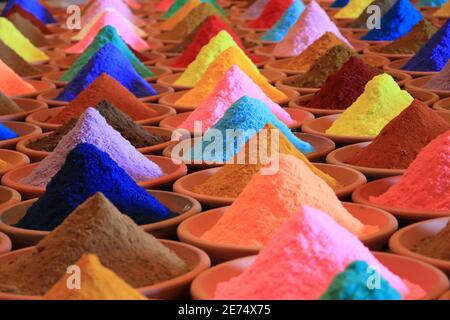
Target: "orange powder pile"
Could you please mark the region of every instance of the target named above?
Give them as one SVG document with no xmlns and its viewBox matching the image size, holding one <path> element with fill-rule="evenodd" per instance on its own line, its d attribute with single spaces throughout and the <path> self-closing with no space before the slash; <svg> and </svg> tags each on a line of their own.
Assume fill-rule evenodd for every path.
<svg viewBox="0 0 450 320">
<path fill-rule="evenodd" d="M 4 94 L 8 96 L 12 96 L 36 92 L 36 89 L 29 83 L 25 81 L 10 68 L 0 59 L 0 89 Z"/>
<path fill-rule="evenodd" d="M 161 30 L 171 30 L 179 23 L 187 17 L 191 11 L 201 4 L 201 0 L 189 0 L 186 4 L 179 9 L 174 15 L 167 20 L 166 20 L 160 25 Z"/>
<path fill-rule="evenodd" d="M 264 246 L 268 242 L 283 223 L 303 205 L 307 205 L 327 213 L 338 223 L 354 234 L 360 236 L 374 232 L 378 228 L 371 226 L 365 226 L 345 209 L 332 190 L 324 181 L 311 171 L 306 163 L 290 155 L 279 154 L 278 169 L 273 175 L 264 175 L 261 171 L 255 174 L 238 198 L 233 203 L 215 225 L 201 236 L 202 239 L 215 242 L 251 246 Z"/>
</svg>

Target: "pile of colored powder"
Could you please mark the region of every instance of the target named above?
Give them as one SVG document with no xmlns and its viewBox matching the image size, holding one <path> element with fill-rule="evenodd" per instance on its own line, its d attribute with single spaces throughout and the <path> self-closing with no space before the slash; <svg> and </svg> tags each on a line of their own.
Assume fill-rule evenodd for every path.
<svg viewBox="0 0 450 320">
<path fill-rule="evenodd" d="M 50 42 L 38 28 L 34 26 L 32 22 L 26 19 L 17 13 L 13 13 L 7 17 L 24 36 L 33 44 L 38 47 L 49 46 Z"/>
<path fill-rule="evenodd" d="M 357 57 L 352 57 L 335 73 L 330 75 L 319 91 L 315 93 L 313 97 L 306 103 L 306 106 L 311 108 L 343 110 L 348 108 L 364 91 L 367 82 L 382 72 L 378 69 L 370 66 Z"/>
<path fill-rule="evenodd" d="M 228 300 L 256 299 L 267 300 L 280 299 L 284 300 L 297 299 L 304 300 L 319 299 L 329 286 L 338 273 L 344 271 L 349 264 L 356 260 L 366 261 L 372 268 L 376 268 L 389 283 L 393 287 L 401 293 L 403 297 L 414 299 L 424 295 L 423 289 L 400 278 L 380 263 L 356 236 L 334 221 L 328 214 L 309 205 L 299 204 L 291 214 L 290 218 L 286 221 L 267 245 L 261 251 L 252 264 L 241 274 L 217 285 L 214 298 Z"/>
<path fill-rule="evenodd" d="M 346 6 L 349 2 L 351 0 L 336 0 L 329 6 L 332 8 L 342 8 Z"/>
<path fill-rule="evenodd" d="M 74 128 L 77 122 L 77 119 L 71 119 L 63 125 L 59 127 L 48 135 L 46 135 L 38 139 L 29 142 L 26 146 L 27 148 L 40 151 L 48 152 L 52 152 L 63 137 Z"/>
<path fill-rule="evenodd" d="M 283 133 L 290 142 L 300 151 L 304 153 L 310 153 L 314 151 L 314 147 L 308 143 L 301 140 L 294 135 L 287 126 L 278 119 L 262 101 L 246 96 L 244 96 L 238 100 L 227 110 L 222 118 L 210 129 L 205 134 L 203 140 L 194 145 L 192 152 L 193 159 L 203 159 L 204 161 L 221 162 L 232 159 L 251 137 L 262 129 L 268 123 L 272 124 Z M 215 136 L 220 132 L 222 134 L 223 144 L 216 146 Z M 232 129 L 239 132 L 235 138 L 225 132 Z"/>
<path fill-rule="evenodd" d="M 413 97 L 406 91 L 401 89 L 395 81 L 390 75 L 384 73 L 373 78 L 366 85 L 364 91 L 350 107 L 345 110 L 326 132 L 328 134 L 350 136 L 360 136 L 373 137 L 377 136 L 386 125 L 412 103 Z"/>
<path fill-rule="evenodd" d="M 359 16 L 359 17 L 349 24 L 349 27 L 352 28 L 368 29 L 368 23 L 373 15 L 373 11 L 369 10 L 370 11 L 364 10 Z M 379 10 L 380 17 L 383 17 L 389 10 L 397 1 L 398 0 L 374 0 L 370 5 L 376 6 L 380 9 Z"/>
<path fill-rule="evenodd" d="M 305 7 L 301 0 L 294 0 L 290 6 L 276 23 L 266 32 L 262 35 L 260 39 L 266 41 L 280 42 L 286 35 L 290 29 L 296 22 L 300 16 L 303 11 Z"/>
<path fill-rule="evenodd" d="M 0 40 L 3 42 L 20 56 L 26 61 L 30 63 L 39 62 L 45 62 L 49 60 L 49 57 L 42 51 L 33 45 L 27 38 L 23 36 L 20 32 L 13 24 L 13 23 L 6 18 L 0 16 Z"/>
<path fill-rule="evenodd" d="M 120 212 L 103 194 L 96 194 L 72 212 L 62 224 L 37 244 L 36 249 L 8 263 L 0 263 L 0 292 L 6 292 L 25 295 L 43 295 L 67 272 L 67 267 L 77 262 L 83 254 L 88 253 L 97 255 L 104 266 L 110 269 L 134 288 L 155 284 L 178 276 L 187 272 L 188 268 L 185 262 L 172 251 L 138 226 L 128 217 Z"/>
<path fill-rule="evenodd" d="M 301 88 L 319 88 L 323 86 L 330 75 L 334 74 L 353 56 L 357 54 L 345 45 L 339 45 L 331 48 L 313 64 L 307 72 L 296 77 L 286 82 L 288 85 Z"/>
<path fill-rule="evenodd" d="M 19 136 L 14 131 L 10 129 L 6 126 L 4 124 L 0 123 L 0 139 L 1 141 L 4 140 L 17 138 Z"/>
<path fill-rule="evenodd" d="M 188 15 L 193 9 L 201 4 L 201 0 L 188 0 L 178 11 L 169 18 L 160 24 L 160 29 L 163 30 L 170 30 L 172 29 Z"/>
<path fill-rule="evenodd" d="M 393 207 L 418 210 L 426 210 L 450 212 L 450 129 L 436 138 L 419 152 L 416 158 L 410 165 L 398 183 L 392 186 L 384 193 L 378 197 L 371 197 L 370 201 L 374 203 Z"/>
<path fill-rule="evenodd" d="M 355 19 L 359 17 L 365 10 L 374 0 L 350 0 L 348 4 L 337 12 L 334 16 L 334 18 L 339 19 Z"/>
<path fill-rule="evenodd" d="M 374 49 L 374 51 L 391 54 L 414 54 L 436 33 L 437 29 L 432 23 L 425 19 L 422 19 L 419 23 L 415 25 L 411 31 L 407 34 L 387 45 L 380 48 Z"/>
<path fill-rule="evenodd" d="M 295 56 L 300 54 L 318 39 L 326 32 L 332 32 L 345 43 L 351 47 L 351 46 L 345 38 L 340 32 L 336 25 L 333 23 L 324 10 L 318 5 L 316 1 L 312 0 L 306 7 L 299 19 L 284 38 L 284 39 L 277 44 L 272 53 L 277 56 L 282 56 L 286 57 Z"/>
<path fill-rule="evenodd" d="M 393 169 L 406 169 L 416 157 L 420 151 L 434 139 L 441 134 L 450 129 L 450 125 L 440 116 L 423 103 L 415 99 L 411 105 L 404 110 L 395 118 L 388 123 L 374 140 L 369 145 L 362 149 L 355 155 L 347 160 L 348 163 L 363 167 Z"/>
<path fill-rule="evenodd" d="M 137 184 L 107 153 L 100 150 L 94 145 L 87 143 L 79 143 L 69 152 L 65 161 L 48 184 L 45 192 L 27 211 L 25 215 L 15 226 L 26 229 L 50 231 L 59 226 L 74 209 L 88 198 L 97 192 L 102 192 L 123 214 L 127 214 L 135 223 L 142 225 L 156 222 L 174 217 L 174 214 L 160 203 L 144 189 Z"/>
<path fill-rule="evenodd" d="M 203 132 L 209 129 L 219 121 L 232 104 L 245 95 L 262 101 L 278 119 L 289 125 L 295 122 L 286 111 L 267 97 L 261 89 L 253 81 L 250 77 L 240 70 L 238 66 L 233 65 L 219 81 L 214 89 L 208 97 L 180 124 L 179 128 L 181 128 L 193 131 L 195 126 L 195 122 L 201 122 Z"/>
<path fill-rule="evenodd" d="M 138 292 L 111 270 L 103 266 L 97 256 L 93 254 L 86 253 L 74 264 L 79 268 L 81 276 L 80 281 L 80 287 L 75 289 L 69 289 L 67 284 L 70 280 L 71 274 L 66 274 L 56 283 L 52 287 L 43 298 L 45 300 L 146 300 L 146 298 Z"/>
<path fill-rule="evenodd" d="M 188 2 L 193 0 L 175 0 L 173 4 L 162 17 L 164 19 L 168 19 L 170 18 L 185 6 Z M 213 7 L 221 14 L 219 15 L 226 15 L 226 12 L 219 6 L 215 0 L 201 0 L 201 3 L 206 3 Z"/>
<path fill-rule="evenodd" d="M 443 5 L 448 1 L 446 0 L 421 0 L 418 4 L 419 7 L 439 7 Z"/>
<path fill-rule="evenodd" d="M 397 39 L 406 34 L 422 19 L 422 15 L 409 0 L 397 0 L 397 1 L 382 18 L 380 24 L 381 28 L 375 28 L 370 30 L 367 34 L 362 37 L 363 40 L 378 41 L 389 41 Z"/>
<path fill-rule="evenodd" d="M 230 47 L 221 54 L 208 68 L 195 85 L 194 89 L 189 91 L 176 101 L 176 105 L 198 106 L 209 96 L 216 86 L 218 81 L 224 76 L 229 69 L 235 65 L 237 66 L 253 80 L 270 99 L 276 102 L 282 101 L 287 98 L 286 94 L 270 84 L 267 80 L 245 54 L 237 47 Z M 191 78 L 196 75 L 191 73 L 187 76 L 193 76 Z"/>
<path fill-rule="evenodd" d="M 101 0 L 97 1 L 92 1 L 84 8 L 83 8 L 81 20 L 83 25 L 89 22 L 93 19 L 100 13 L 110 8 L 114 9 L 119 12 L 130 21 L 134 24 L 141 24 L 142 20 L 134 15 L 130 9 L 123 1 L 111 0 Z"/>
<path fill-rule="evenodd" d="M 0 91 L 1 91 L 8 96 L 12 96 L 36 92 L 36 89 L 29 83 L 24 80 L 18 75 L 1 60 L 0 61 Z"/>
<path fill-rule="evenodd" d="M 96 79 L 102 74 L 105 73 L 117 80 L 126 88 L 136 96 L 140 98 L 158 94 L 149 83 L 136 72 L 133 66 L 129 61 L 112 43 L 108 43 L 95 53 L 89 61 L 75 76 L 55 99 L 62 101 L 71 101 L 90 85 Z"/>
<path fill-rule="evenodd" d="M 46 24 L 42 22 L 35 16 L 24 9 L 20 6 L 19 5 L 15 5 L 3 16 L 7 17 L 12 14 L 17 13 L 24 18 L 30 21 L 40 30 L 45 34 L 52 34 L 52 30 L 51 32 L 49 28 L 47 28 Z"/>
<path fill-rule="evenodd" d="M 13 70 L 21 77 L 34 76 L 41 74 L 42 72 L 38 69 L 32 65 L 27 62 L 13 50 L 6 45 L 0 39 L 0 59 Z"/>
<path fill-rule="evenodd" d="M 268 29 L 272 27 L 283 15 L 289 8 L 293 2 L 293 0 L 270 0 L 266 5 L 258 18 L 253 21 L 249 22 L 248 25 L 251 28 L 259 28 Z"/>
<path fill-rule="evenodd" d="M 45 6 L 44 6 L 37 0 L 9 0 L 3 9 L 1 16 L 7 15 L 11 9 L 15 6 L 19 6 L 44 24 L 49 24 L 57 22 Z"/>
<path fill-rule="evenodd" d="M 358 260 L 349 264 L 344 271 L 341 272 L 336 275 L 325 293 L 319 298 L 322 300 L 401 300 L 402 298 L 400 293 L 395 289 L 381 276 L 379 279 L 379 286 L 371 288 L 368 284 L 373 273 L 369 272 L 371 267 L 364 261 Z"/>
<path fill-rule="evenodd" d="M 426 238 L 421 241 L 414 251 L 420 254 L 438 259 L 446 260 L 450 260 L 450 220 L 445 227 L 436 234 L 432 236 Z"/>
<path fill-rule="evenodd" d="M 156 7 L 156 11 L 166 12 L 170 7 L 174 4 L 175 0 L 161 0 L 161 1 Z"/>
<path fill-rule="evenodd" d="M 138 99 L 130 92 L 125 88 L 116 80 L 104 73 L 101 75 L 94 81 L 59 113 L 48 120 L 49 123 L 62 124 L 73 118 L 77 118 L 89 107 L 97 105 L 101 101 L 106 99 L 113 105 L 136 121 L 142 120 L 154 117 L 158 115 L 158 113 Z"/>
<path fill-rule="evenodd" d="M 261 14 L 269 1 L 270 0 L 255 0 L 247 9 L 242 16 L 244 19 L 253 20 L 257 19 Z"/>
<path fill-rule="evenodd" d="M 420 49 L 402 68 L 403 70 L 416 71 L 431 71 L 439 72 L 445 65 L 450 57 L 450 20 L 447 21 Z"/>
<path fill-rule="evenodd" d="M 444 5 L 435 12 L 434 11 L 433 16 L 438 17 L 450 17 L 450 3 L 448 2 L 447 1 Z"/>
<path fill-rule="evenodd" d="M 435 75 L 427 82 L 425 86 L 427 89 L 438 90 L 450 90 L 450 64 L 448 61 L 445 66 L 439 73 Z"/>
<path fill-rule="evenodd" d="M 137 10 L 141 8 L 142 7 L 139 1 L 137 0 L 124 0 L 125 3 L 131 8 Z"/>
<path fill-rule="evenodd" d="M 2 92 L 0 90 L 0 115 L 8 115 L 23 112 L 25 111 L 14 101 L 8 97 Z"/>
<path fill-rule="evenodd" d="M 22 182 L 28 184 L 36 186 L 45 186 L 58 171 L 63 164 L 68 153 L 79 143 L 91 143 L 103 151 L 109 154 L 115 162 L 128 173 L 131 177 L 137 181 L 152 179 L 162 176 L 163 172 L 158 166 L 139 152 L 118 132 L 112 128 L 100 114 L 98 111 L 92 108 L 88 108 L 85 113 L 81 116 L 76 125 L 71 131 L 62 138 L 52 153 L 47 157 L 32 171 L 30 175 L 22 179 Z"/>
</svg>

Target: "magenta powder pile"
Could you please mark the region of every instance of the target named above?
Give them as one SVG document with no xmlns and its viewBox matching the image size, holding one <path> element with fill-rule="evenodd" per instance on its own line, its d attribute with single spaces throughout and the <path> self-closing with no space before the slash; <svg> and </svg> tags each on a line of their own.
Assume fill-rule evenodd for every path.
<svg viewBox="0 0 450 320">
<path fill-rule="evenodd" d="M 39 187 L 45 187 L 50 180 L 59 170 L 64 163 L 69 152 L 77 145 L 81 143 L 88 143 L 94 145 L 99 149 L 109 154 L 111 158 L 135 180 L 139 181 L 157 178 L 163 175 L 162 169 L 143 155 L 132 146 L 129 141 L 122 137 L 120 133 L 113 129 L 100 114 L 95 108 L 88 108 L 78 121 L 74 128 L 62 138 L 52 153 L 48 156 L 33 170 L 31 174 L 20 181 L 23 183 Z"/>
</svg>

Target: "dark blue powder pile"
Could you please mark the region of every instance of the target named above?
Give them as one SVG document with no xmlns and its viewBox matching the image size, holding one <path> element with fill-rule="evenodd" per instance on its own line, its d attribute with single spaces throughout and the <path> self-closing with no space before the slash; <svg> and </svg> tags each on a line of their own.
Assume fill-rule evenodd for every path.
<svg viewBox="0 0 450 320">
<path fill-rule="evenodd" d="M 55 23 L 57 22 L 49 11 L 44 6 L 40 4 L 38 0 L 9 0 L 5 6 L 1 14 L 3 16 L 7 15 L 10 10 L 16 5 L 20 7 L 40 20 L 42 23 L 47 24 Z"/>
<path fill-rule="evenodd" d="M 336 0 L 329 6 L 332 8 L 342 8 L 346 6 L 350 1 L 351 0 Z"/>
</svg>

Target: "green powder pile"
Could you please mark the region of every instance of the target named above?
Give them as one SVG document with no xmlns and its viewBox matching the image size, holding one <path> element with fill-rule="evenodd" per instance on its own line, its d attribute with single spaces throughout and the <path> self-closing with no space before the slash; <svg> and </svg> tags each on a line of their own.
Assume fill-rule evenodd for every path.
<svg viewBox="0 0 450 320">
<path fill-rule="evenodd" d="M 415 249 L 416 252 L 423 255 L 438 259 L 446 260 L 450 261 L 450 220 L 447 224 L 440 232 L 433 236 L 423 239 Z"/>
<path fill-rule="evenodd" d="M 9 115 L 25 111 L 12 100 L 2 92 L 0 90 L 0 115 Z"/>
</svg>

